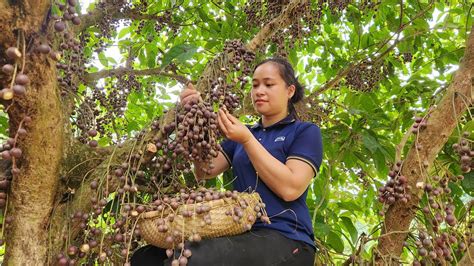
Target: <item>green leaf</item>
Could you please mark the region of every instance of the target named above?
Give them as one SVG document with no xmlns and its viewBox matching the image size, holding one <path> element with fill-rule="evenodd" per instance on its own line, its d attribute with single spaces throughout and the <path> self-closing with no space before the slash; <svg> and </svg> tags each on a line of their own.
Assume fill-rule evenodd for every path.
<svg viewBox="0 0 474 266">
<path fill-rule="evenodd" d="M 119 32 L 117 36 L 117 39 L 121 39 L 126 35 L 130 33 L 131 28 L 129 27 L 126 27 L 122 28 Z"/>
<path fill-rule="evenodd" d="M 98 144 L 101 146 L 108 146 L 111 142 L 111 138 L 106 136 L 101 137 L 98 141 Z"/>
<path fill-rule="evenodd" d="M 470 171 L 469 173 L 464 174 L 464 179 L 461 181 L 461 185 L 465 192 L 469 193 L 472 196 L 474 196 L 474 171 Z"/>
<path fill-rule="evenodd" d="M 380 146 L 376 138 L 372 137 L 371 135 L 366 132 L 363 132 L 362 134 L 362 138 L 364 146 L 369 150 L 374 153 Z"/>
<path fill-rule="evenodd" d="M 164 55 L 162 65 L 161 67 L 164 67 L 170 64 L 173 59 L 175 59 L 179 62 L 181 63 L 193 57 L 193 56 L 197 51 L 197 47 L 193 45 L 189 44 L 180 44 L 173 47 Z"/>
<path fill-rule="evenodd" d="M 7 134 L 8 125 L 8 121 L 7 117 L 6 117 L 2 114 L 4 113 L 0 114 L 0 135 L 2 135 L 6 136 Z"/>
<path fill-rule="evenodd" d="M 360 206 L 351 201 L 345 201 L 347 202 L 340 201 L 342 202 L 337 202 L 337 204 L 339 207 L 339 208 L 351 211 L 352 212 L 359 211 L 357 212 L 362 212 L 363 210 Z"/>
<path fill-rule="evenodd" d="M 147 46 L 147 64 L 148 68 L 153 68 L 156 66 L 157 56 L 158 50 L 155 45 L 151 45 L 153 46 Z"/>
<path fill-rule="evenodd" d="M 352 243 L 356 243 L 358 238 L 358 234 L 357 230 L 353 224 L 351 219 L 348 217 L 342 216 L 340 217 L 342 222 L 342 223 L 351 236 Z"/>
<path fill-rule="evenodd" d="M 120 200 L 119 196 L 116 195 L 113 200 L 108 201 L 107 205 L 104 208 L 103 213 L 108 213 L 110 211 L 116 213 L 118 213 L 120 209 Z"/>
<path fill-rule="evenodd" d="M 199 16 L 203 22 L 207 22 L 211 20 L 210 19 L 207 15 L 203 10 L 202 8 L 198 8 L 196 9 L 197 11 Z"/>
<path fill-rule="evenodd" d="M 108 66 L 108 60 L 104 53 L 99 53 L 98 56 L 98 58 L 101 64 L 106 67 Z"/>
<path fill-rule="evenodd" d="M 314 232 L 315 236 L 319 237 L 323 237 L 329 234 L 330 230 L 330 228 L 327 224 L 323 223 L 319 223 L 318 222 L 314 223 Z"/>
<path fill-rule="evenodd" d="M 328 235 L 327 242 L 336 252 L 341 253 L 344 251 L 344 244 L 340 236 L 335 232 L 331 230 Z"/>
</svg>

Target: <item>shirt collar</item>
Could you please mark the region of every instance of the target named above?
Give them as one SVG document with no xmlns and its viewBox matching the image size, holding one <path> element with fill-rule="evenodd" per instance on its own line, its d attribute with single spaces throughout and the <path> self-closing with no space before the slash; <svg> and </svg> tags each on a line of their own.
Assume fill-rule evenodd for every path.
<svg viewBox="0 0 474 266">
<path fill-rule="evenodd" d="M 264 129 L 268 129 L 280 126 L 281 125 L 286 125 L 295 122 L 296 120 L 293 114 L 289 114 L 288 116 L 278 122 L 267 127 Z M 260 118 L 258 122 L 251 127 L 252 129 L 263 128 L 264 128 L 262 124 L 262 118 Z"/>
</svg>

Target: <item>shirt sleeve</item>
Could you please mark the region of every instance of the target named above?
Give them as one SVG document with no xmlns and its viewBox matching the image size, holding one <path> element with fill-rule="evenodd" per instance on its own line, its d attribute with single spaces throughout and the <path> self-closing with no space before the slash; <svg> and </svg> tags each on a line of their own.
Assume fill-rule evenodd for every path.
<svg viewBox="0 0 474 266">
<path fill-rule="evenodd" d="M 320 129 L 317 125 L 308 123 L 304 125 L 301 129 L 296 131 L 294 140 L 289 148 L 287 160 L 292 159 L 296 159 L 305 162 L 311 166 L 316 176 L 319 170 L 322 160 L 322 155 L 323 151 L 321 134 Z"/>
<path fill-rule="evenodd" d="M 237 143 L 231 140 L 226 139 L 220 144 L 222 149 L 221 150 L 224 156 L 228 162 L 230 166 L 232 166 L 232 162 L 236 145 Z"/>
</svg>

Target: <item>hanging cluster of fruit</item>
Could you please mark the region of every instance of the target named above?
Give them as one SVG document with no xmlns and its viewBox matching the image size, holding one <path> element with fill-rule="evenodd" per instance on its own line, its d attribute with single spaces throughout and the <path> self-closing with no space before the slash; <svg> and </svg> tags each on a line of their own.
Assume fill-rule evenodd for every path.
<svg viewBox="0 0 474 266">
<path fill-rule="evenodd" d="M 474 167 L 474 162 L 472 159 L 474 156 L 474 150 L 472 150 L 472 146 L 470 143 L 471 141 L 467 138 L 470 136 L 470 132 L 465 131 L 459 140 L 458 143 L 453 144 L 452 149 L 459 155 L 460 161 L 461 170 L 465 173 L 467 173 L 471 171 Z"/>
<path fill-rule="evenodd" d="M 425 182 L 417 182 L 416 187 L 424 191 L 417 217 L 417 224 L 418 237 L 411 233 L 404 246 L 413 253 L 415 258 L 414 265 L 423 265 L 450 262 L 454 262 L 454 258 L 465 252 L 467 246 L 474 242 L 474 235 L 470 232 L 474 221 L 470 216 L 471 210 L 457 209 L 453 198 L 451 186 L 464 179 L 464 175 L 455 175 L 449 172 L 439 176 L 429 176 Z M 379 188 L 378 200 L 383 204 L 383 210 L 379 213 L 383 215 L 389 206 L 397 202 L 408 203 L 411 198 L 410 192 L 413 188 L 408 183 L 408 178 L 401 173 L 403 162 L 399 161 L 389 171 L 389 181 L 383 186 Z M 469 143 L 470 132 L 464 132 L 457 143 L 453 144 L 453 148 L 460 156 L 461 169 L 465 174 L 471 170 L 472 154 Z M 429 115 L 425 117 L 416 117 L 413 125 L 410 130 L 413 134 L 417 134 L 428 126 L 426 121 Z M 427 168 L 428 164 L 424 164 L 419 167 Z"/>
<path fill-rule="evenodd" d="M 374 90 L 382 79 L 388 74 L 388 69 L 384 64 L 383 60 L 379 60 L 375 62 L 369 60 L 365 60 L 352 69 L 351 69 L 345 78 L 346 84 L 352 89 L 363 92 L 370 92 Z"/>
<path fill-rule="evenodd" d="M 85 72 L 85 65 L 86 61 L 84 57 L 84 43 L 74 37 L 71 28 L 80 24 L 81 20 L 76 12 L 77 6 L 76 0 L 68 0 L 65 4 L 58 3 L 57 5 L 60 13 L 52 15 L 51 18 L 55 32 L 55 39 L 60 40 L 59 49 L 52 58 L 58 61 L 56 65 L 59 74 L 58 77 L 58 82 L 61 88 L 62 95 L 73 94 L 77 93 L 80 82 L 84 82 L 83 79 Z M 44 46 L 51 46 L 47 43 L 43 43 Z"/>
</svg>

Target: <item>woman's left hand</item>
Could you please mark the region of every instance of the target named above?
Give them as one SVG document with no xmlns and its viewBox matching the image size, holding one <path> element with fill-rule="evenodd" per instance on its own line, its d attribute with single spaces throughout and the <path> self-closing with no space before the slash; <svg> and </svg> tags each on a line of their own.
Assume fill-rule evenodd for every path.
<svg viewBox="0 0 474 266">
<path fill-rule="evenodd" d="M 253 136 L 249 129 L 243 124 L 235 117 L 228 113 L 228 111 L 220 109 L 218 113 L 218 120 L 219 126 L 222 131 L 228 139 L 235 141 L 241 144 L 244 144 L 250 140 Z"/>
</svg>

